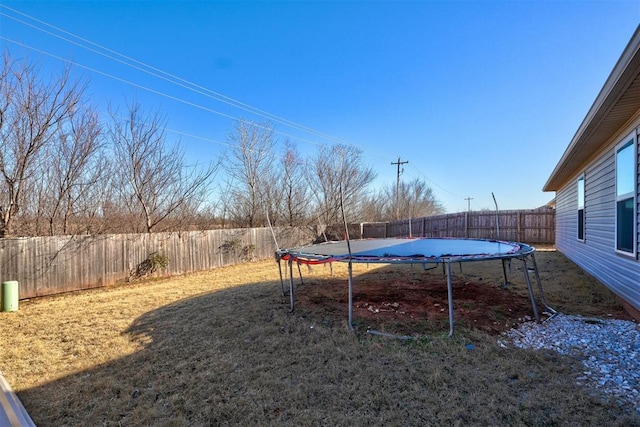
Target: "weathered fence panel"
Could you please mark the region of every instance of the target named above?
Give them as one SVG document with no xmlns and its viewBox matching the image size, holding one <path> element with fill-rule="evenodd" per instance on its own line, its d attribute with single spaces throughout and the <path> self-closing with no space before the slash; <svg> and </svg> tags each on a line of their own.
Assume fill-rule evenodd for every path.
<svg viewBox="0 0 640 427">
<path fill-rule="evenodd" d="M 449 214 L 383 223 L 361 223 L 362 234 L 364 238 L 412 236 L 415 237 L 447 237 L 496 239 L 532 243 L 538 243 L 551 244 L 555 243 L 555 210 L 545 208 L 529 210 L 511 210 L 497 211 L 477 211 Z"/>
<path fill-rule="evenodd" d="M 211 269 L 252 259 L 264 259 L 273 257 L 275 247 L 271 230 L 267 228 L 231 229 L 185 232 L 138 234 L 12 238 L 0 239 L 0 281 L 17 280 L 20 285 L 20 298 L 28 298 L 104 286 L 133 279 L 140 272 L 153 276 L 178 275 Z M 291 228 L 279 228 L 274 230 L 280 247 L 288 247 L 310 243 L 314 236 L 308 230 Z M 149 267 L 150 257 L 154 252 L 168 258 L 168 265 L 155 273 L 141 267 Z"/>
<path fill-rule="evenodd" d="M 17 280 L 20 284 L 21 299 L 104 286 L 133 279 L 140 271 L 150 276 L 178 275 L 211 269 L 252 259 L 272 258 L 275 247 L 271 230 L 267 228 L 255 228 L 163 233 L 82 236 L 29 237 L 0 239 L 0 281 Z M 385 223 L 366 223 L 349 226 L 351 238 L 398 237 L 402 236 L 490 238 L 535 243 L 553 244 L 555 240 L 555 211 L 550 209 L 539 209 L 495 212 L 487 211 L 458 213 Z M 279 247 L 284 248 L 310 243 L 316 235 L 308 230 L 296 228 L 277 228 L 275 232 Z M 168 265 L 155 273 L 142 270 L 153 254 L 160 254 L 168 259 Z M 342 236 L 343 230 L 335 234 Z"/>
</svg>

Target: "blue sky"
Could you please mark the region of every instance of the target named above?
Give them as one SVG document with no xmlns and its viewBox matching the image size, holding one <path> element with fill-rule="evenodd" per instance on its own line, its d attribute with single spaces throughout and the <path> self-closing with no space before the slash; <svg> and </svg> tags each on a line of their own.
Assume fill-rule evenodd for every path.
<svg viewBox="0 0 640 427">
<path fill-rule="evenodd" d="M 101 110 L 136 99 L 145 109 L 161 111 L 168 119 L 169 139 L 182 141 L 190 159 L 216 159 L 227 147 L 225 143 L 237 117 L 263 122 L 266 118 L 248 110 L 256 108 L 286 121 L 273 121 L 278 141 L 292 140 L 304 156 L 313 154 L 319 144 L 350 143 L 363 149 L 365 163 L 378 172 L 377 187 L 396 182 L 396 159 L 408 160 L 401 179 L 425 179 L 448 212 L 465 211 L 470 197 L 471 209 L 493 209 L 492 191 L 501 209 L 526 209 L 542 206 L 555 195 L 541 190 L 640 21 L 640 0 L 575 1 L 327 1 L 323 2 L 171 1 L 5 1 L 0 2 L 0 43 L 15 56 L 26 57 L 40 66 L 44 75 L 62 69 L 64 60 L 75 62 L 74 73 L 87 79 L 89 100 Z M 117 53 L 198 86 L 200 94 L 110 59 L 82 47 L 87 46 L 116 58 Z M 243 109 L 202 94 L 209 90 L 244 104 Z M 75 41 L 65 41 L 49 33 Z"/>
</svg>

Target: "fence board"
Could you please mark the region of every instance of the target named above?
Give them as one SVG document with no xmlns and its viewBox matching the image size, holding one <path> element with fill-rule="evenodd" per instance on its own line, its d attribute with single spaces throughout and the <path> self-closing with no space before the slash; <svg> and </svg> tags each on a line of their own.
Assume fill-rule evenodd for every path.
<svg viewBox="0 0 640 427">
<path fill-rule="evenodd" d="M 416 237 L 447 237 L 497 239 L 533 243 L 555 244 L 555 210 L 543 208 L 530 210 L 505 210 L 497 212 L 485 211 L 477 211 L 449 214 L 383 223 L 361 223 L 362 236 L 366 238 L 411 236 Z"/>
<path fill-rule="evenodd" d="M 272 258 L 275 248 L 271 231 L 266 228 L 162 233 L 83 236 L 68 236 L 13 238 L 0 239 L 0 281 L 17 280 L 20 286 L 20 299 L 28 298 L 109 285 L 130 280 L 138 267 L 154 252 L 166 256 L 169 261 L 168 266 L 151 276 L 176 275 L 211 269 L 252 259 Z M 275 230 L 277 240 L 282 247 L 289 247 L 312 242 L 314 236 L 309 230 L 285 228 Z"/>
</svg>

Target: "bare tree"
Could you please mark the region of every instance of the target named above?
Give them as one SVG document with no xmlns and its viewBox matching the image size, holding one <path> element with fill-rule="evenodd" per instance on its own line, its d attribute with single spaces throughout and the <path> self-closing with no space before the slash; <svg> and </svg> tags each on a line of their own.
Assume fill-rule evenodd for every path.
<svg viewBox="0 0 640 427">
<path fill-rule="evenodd" d="M 402 182 L 400 186 L 399 205 L 399 210 L 403 215 L 404 218 L 415 218 L 429 216 L 443 213 L 444 209 L 441 203 L 436 199 L 432 189 L 424 181 L 417 178 L 407 183 Z"/>
<path fill-rule="evenodd" d="M 284 147 L 284 151 L 280 160 L 280 179 L 278 180 L 281 191 L 281 214 L 284 223 L 290 226 L 299 225 L 303 224 L 309 217 L 309 188 L 304 177 L 304 162 L 296 148 L 290 141 L 286 141 Z"/>
<path fill-rule="evenodd" d="M 335 145 L 330 147 L 320 147 L 309 168 L 308 182 L 318 201 L 318 215 L 325 225 L 333 225 L 342 223 L 341 202 L 341 195 L 344 201 L 344 209 L 348 219 L 355 219 L 359 214 L 359 202 L 366 193 L 368 187 L 375 178 L 376 174 L 371 168 L 364 166 L 362 158 L 362 151 L 357 147 L 345 145 Z"/>
<path fill-rule="evenodd" d="M 360 205 L 360 221 L 365 222 L 372 222 L 383 221 L 385 217 L 384 210 L 387 203 L 386 196 L 382 197 L 383 191 L 376 191 L 375 193 L 366 195 L 364 196 Z"/>
<path fill-rule="evenodd" d="M 259 124 L 241 120 L 236 123 L 235 131 L 229 135 L 231 147 L 225 167 L 229 180 L 229 187 L 227 208 L 232 219 L 239 226 L 253 227 L 266 224 L 265 209 L 269 209 L 269 194 L 273 200 L 273 188 L 274 184 L 273 165 L 275 141 L 270 123 Z"/>
<path fill-rule="evenodd" d="M 26 211 L 29 201 L 25 196 L 25 189 L 41 177 L 44 163 L 43 155 L 55 139 L 59 128 L 64 127 L 70 113 L 78 107 L 84 88 L 69 80 L 69 70 L 65 69 L 59 76 L 53 76 L 48 80 L 42 80 L 34 67 L 23 61 L 13 61 L 6 51 L 3 58 L 3 67 L 0 76 L 0 237 L 6 237 L 13 234 L 14 223 L 22 208 Z"/>
<path fill-rule="evenodd" d="M 417 178 L 407 183 L 402 181 L 397 189 L 396 184 L 390 185 L 383 188 L 375 194 L 365 199 L 365 203 L 363 206 L 367 221 L 391 221 L 396 219 L 397 213 L 404 219 L 429 216 L 439 214 L 444 212 L 443 206 L 435 197 L 431 188 L 422 180 Z M 395 204 L 397 199 L 398 205 Z"/>
<path fill-rule="evenodd" d="M 231 212 L 233 209 L 233 204 L 232 197 L 230 197 L 232 185 L 232 183 L 228 180 L 224 185 L 219 188 L 219 194 L 220 194 L 217 205 L 216 205 L 214 210 L 217 211 L 217 214 L 220 219 L 220 228 L 226 228 L 229 226 L 233 226 L 231 217 Z"/>
<path fill-rule="evenodd" d="M 78 186 L 77 194 L 83 196 L 73 199 L 75 232 L 73 233 L 100 234 L 110 232 L 110 228 L 113 221 L 104 215 L 104 207 L 107 202 L 113 198 L 114 187 L 113 186 L 113 164 L 108 158 L 106 153 L 101 150 L 99 154 L 94 157 L 87 169 L 84 182 Z"/>
<path fill-rule="evenodd" d="M 208 193 L 210 184 L 220 163 L 211 163 L 208 167 L 188 166 L 185 161 L 184 152 L 179 145 L 169 145 L 164 134 L 165 120 L 156 113 L 145 115 L 138 104 L 134 103 L 128 109 L 127 118 L 120 118 L 115 111 L 111 111 L 112 124 L 109 132 L 113 146 L 114 163 L 118 165 L 115 174 L 121 202 L 131 207 L 131 214 L 140 217 L 144 222 L 144 230 L 149 233 L 154 231 L 165 221 L 179 212 L 189 211 L 200 206 Z"/>
<path fill-rule="evenodd" d="M 97 114 L 89 108 L 78 108 L 70 113 L 66 126 L 58 129 L 54 144 L 47 148 L 45 167 L 38 194 L 40 203 L 39 216 L 45 218 L 48 222 L 49 234 L 74 234 L 82 231 L 87 232 L 80 224 L 85 222 L 85 218 L 93 215 L 100 205 L 100 200 L 96 196 L 95 188 L 104 186 L 108 170 L 105 159 L 102 155 L 103 143 L 102 133 Z"/>
</svg>

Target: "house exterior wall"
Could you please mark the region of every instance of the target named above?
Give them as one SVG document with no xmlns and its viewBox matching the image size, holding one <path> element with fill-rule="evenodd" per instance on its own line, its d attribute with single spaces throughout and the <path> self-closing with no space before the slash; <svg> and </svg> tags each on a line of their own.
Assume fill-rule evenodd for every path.
<svg viewBox="0 0 640 427">
<path fill-rule="evenodd" d="M 616 146 L 635 129 L 640 133 L 640 119 L 636 119 L 630 126 L 618 133 L 619 137 L 611 141 L 607 149 L 575 174 L 556 194 L 556 245 L 557 249 L 587 272 L 599 280 L 621 298 L 636 309 L 640 311 L 640 262 L 637 257 L 625 256 L 615 251 L 615 223 L 616 189 L 615 154 Z M 585 232 L 584 241 L 578 240 L 578 208 L 577 179 L 584 175 L 585 183 L 585 203 L 584 210 Z M 637 232 L 640 228 L 640 219 L 638 202 L 640 198 L 640 187 L 638 187 L 638 171 L 640 167 L 637 154 L 640 150 L 636 142 L 636 243 L 639 239 Z"/>
</svg>

